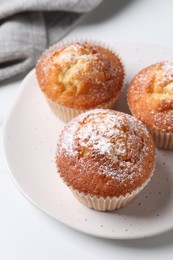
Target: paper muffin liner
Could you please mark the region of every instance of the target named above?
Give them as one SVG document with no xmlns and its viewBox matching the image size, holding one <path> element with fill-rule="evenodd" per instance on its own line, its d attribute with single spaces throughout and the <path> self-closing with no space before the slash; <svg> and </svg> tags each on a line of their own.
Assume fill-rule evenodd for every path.
<svg viewBox="0 0 173 260">
<path fill-rule="evenodd" d="M 70 187 L 73 194 L 81 203 L 89 208 L 94 209 L 100 211 L 112 211 L 123 207 L 127 205 L 134 199 L 138 196 L 138 195 L 150 181 L 153 174 L 153 170 L 149 178 L 144 182 L 142 186 L 139 187 L 135 190 L 130 193 L 128 193 L 124 196 L 122 195 L 118 197 L 115 196 L 111 198 L 109 197 L 104 198 L 102 197 L 92 196 L 88 194 L 86 195 L 82 192 L 75 190 Z"/>
<path fill-rule="evenodd" d="M 70 108 L 70 107 L 63 106 L 51 100 L 45 95 L 45 97 L 47 101 L 49 106 L 54 114 L 61 119 L 66 122 L 70 121 L 73 118 L 82 113 L 87 111 L 88 110 L 99 108 L 112 109 L 115 107 L 118 97 L 118 96 L 114 99 L 108 102 L 103 104 L 104 105 L 98 105 L 98 106 L 83 110 Z"/>
<path fill-rule="evenodd" d="M 68 46 L 76 42 L 81 42 L 79 43 L 86 42 L 87 42 L 91 44 L 94 44 L 107 49 L 117 56 L 123 68 L 124 73 L 123 78 L 123 82 L 120 90 L 118 95 L 113 99 L 109 100 L 109 101 L 87 109 L 77 109 L 64 106 L 58 103 L 53 101 L 45 95 L 45 97 L 52 111 L 55 115 L 61 119 L 66 122 L 70 121 L 71 119 L 84 112 L 88 110 L 100 108 L 114 109 L 118 99 L 123 89 L 125 84 L 125 80 L 126 76 L 124 63 L 120 57 L 119 53 L 110 46 L 98 40 L 84 39 L 67 39 L 69 40 L 64 40 L 61 42 L 57 43 L 49 48 L 46 52 L 48 52 L 56 46 L 59 46 L 57 47 L 61 48 L 65 46 Z"/>
<path fill-rule="evenodd" d="M 156 146 L 157 147 L 161 149 L 173 150 L 173 133 L 168 133 L 164 132 L 156 131 L 149 129 L 150 133 L 152 136 Z"/>
</svg>

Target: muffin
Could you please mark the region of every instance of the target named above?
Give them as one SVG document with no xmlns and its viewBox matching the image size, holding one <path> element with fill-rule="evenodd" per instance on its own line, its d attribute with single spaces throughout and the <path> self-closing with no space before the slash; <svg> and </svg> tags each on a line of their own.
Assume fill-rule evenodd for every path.
<svg viewBox="0 0 173 260">
<path fill-rule="evenodd" d="M 140 191 L 147 185 L 151 178 L 155 163 L 155 146 L 151 136 L 145 126 L 133 116 L 112 110 L 106 109 L 94 109 L 86 112 L 76 117 L 66 125 L 59 138 L 57 148 L 56 163 L 60 177 L 64 180 L 65 184 L 69 186 L 76 198 L 87 207 L 102 211 L 109 211 L 117 209 L 126 205 L 135 198 Z"/>
<path fill-rule="evenodd" d="M 154 140 L 157 147 L 160 148 L 172 150 L 173 148 L 173 63 L 169 62 L 160 62 L 147 67 L 142 70 L 135 76 L 130 85 L 128 89 L 128 102 L 131 113 L 143 122 L 148 128 Z"/>
<path fill-rule="evenodd" d="M 100 46 L 100 45 L 87 42 L 74 42 L 67 44 L 59 44 L 55 45 L 44 53 L 36 65 L 36 72 L 38 83 L 46 98 L 53 112 L 59 117 L 65 121 L 68 121 L 80 113 L 93 108 L 113 108 L 120 94 L 123 85 L 124 77 L 124 69 L 121 61 L 117 54 L 105 47 Z"/>
</svg>

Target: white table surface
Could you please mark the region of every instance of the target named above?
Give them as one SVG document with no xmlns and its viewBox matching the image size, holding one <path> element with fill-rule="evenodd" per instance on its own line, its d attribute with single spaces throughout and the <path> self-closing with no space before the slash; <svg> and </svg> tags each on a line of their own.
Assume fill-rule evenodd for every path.
<svg viewBox="0 0 173 260">
<path fill-rule="evenodd" d="M 109 240 L 92 237 L 73 230 L 67 227 L 43 213 L 32 205 L 18 190 L 9 176 L 4 160 L 2 150 L 2 141 L 0 144 L 0 260 L 30 260 L 79 259 L 134 259 L 172 259 L 173 255 L 173 230 L 164 234 L 150 238 L 135 240 L 124 241 L 116 240 Z M 173 35 L 172 31 L 173 19 L 173 0 L 105 0 L 99 7 L 85 17 L 77 26 L 66 38 L 85 38 L 98 39 L 108 43 L 119 42 L 135 42 L 154 43 L 173 48 Z M 0 83 L 0 135 L 2 132 L 2 125 L 16 97 L 22 77 L 18 77 L 15 80 L 4 83 Z"/>
</svg>

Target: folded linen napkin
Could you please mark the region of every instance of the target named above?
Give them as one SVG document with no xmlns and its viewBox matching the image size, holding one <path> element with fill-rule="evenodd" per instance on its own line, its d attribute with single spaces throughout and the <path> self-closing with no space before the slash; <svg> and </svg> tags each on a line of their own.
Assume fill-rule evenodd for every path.
<svg viewBox="0 0 173 260">
<path fill-rule="evenodd" d="M 1 0 L 0 3 L 0 81 L 10 78 L 26 71 L 33 67 L 36 63 L 41 54 L 46 48 L 60 40 L 63 36 L 69 32 L 80 17 L 85 13 L 90 11 L 96 7 L 102 0 L 12 0 Z"/>
</svg>

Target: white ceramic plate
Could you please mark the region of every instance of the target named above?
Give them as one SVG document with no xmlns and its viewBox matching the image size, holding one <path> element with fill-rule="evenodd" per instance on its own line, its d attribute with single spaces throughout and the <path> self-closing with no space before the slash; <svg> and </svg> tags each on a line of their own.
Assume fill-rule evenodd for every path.
<svg viewBox="0 0 173 260">
<path fill-rule="evenodd" d="M 61 180 L 56 172 L 55 164 L 54 160 L 58 136 L 64 125 L 64 123 L 53 115 L 48 106 L 37 84 L 34 69 L 28 75 L 22 82 L 21 89 L 15 104 L 5 124 L 3 137 L 5 154 L 10 173 L 17 185 L 24 194 L 29 199 L 39 208 L 59 221 L 71 227 L 83 232 L 96 236 L 115 239 L 128 239 L 151 236 L 170 230 L 173 226 L 173 187 L 172 158 L 173 152 L 165 151 L 161 150 L 157 152 L 157 164 L 153 179 L 140 195 L 128 206 L 115 212 L 105 213 L 95 211 L 87 208 L 78 202 L 73 196 L 70 191 Z M 123 60 L 126 68 L 127 78 L 127 84 L 134 75 L 143 67 L 162 60 L 173 60 L 173 51 L 159 46 L 142 44 L 135 44 L 131 43 L 121 44 L 111 44 L 117 49 Z M 128 112 L 126 100 L 126 87 L 118 103 L 117 110 Z"/>
</svg>

